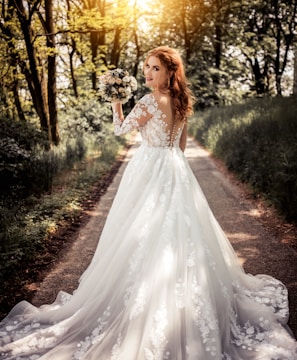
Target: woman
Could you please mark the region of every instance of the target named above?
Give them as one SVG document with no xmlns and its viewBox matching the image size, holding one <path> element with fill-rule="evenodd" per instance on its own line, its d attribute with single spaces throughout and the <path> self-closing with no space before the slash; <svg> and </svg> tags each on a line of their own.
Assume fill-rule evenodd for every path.
<svg viewBox="0 0 297 360">
<path fill-rule="evenodd" d="M 99 246 L 89 267 L 81 278 L 80 284 L 73 296 L 61 293 L 54 304 L 45 306 L 38 309 L 25 302 L 18 304 L 2 324 L 1 333 L 4 344 L 0 351 L 2 359 L 62 359 L 174 360 L 216 360 L 297 359 L 297 347 L 286 326 L 288 315 L 287 291 L 282 283 L 269 276 L 252 276 L 244 273 L 226 237 L 214 218 L 183 153 L 186 142 L 187 116 L 191 113 L 192 103 L 191 93 L 188 88 L 180 56 L 176 51 L 167 47 L 159 47 L 150 52 L 143 67 L 147 85 L 154 91 L 143 97 L 129 115 L 124 120 L 121 104 L 113 104 L 115 134 L 120 135 L 138 128 L 144 140 L 126 169 L 100 239 Z"/>
</svg>

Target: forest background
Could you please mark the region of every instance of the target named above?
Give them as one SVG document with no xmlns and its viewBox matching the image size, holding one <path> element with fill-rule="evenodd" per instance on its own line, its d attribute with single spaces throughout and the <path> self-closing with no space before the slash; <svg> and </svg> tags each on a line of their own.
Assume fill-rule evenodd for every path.
<svg viewBox="0 0 297 360">
<path fill-rule="evenodd" d="M 82 203 L 94 185 L 114 168 L 119 153 L 128 143 L 130 138 L 116 138 L 113 134 L 110 105 L 99 101 L 97 93 L 98 77 L 108 69 L 122 67 L 138 79 L 138 94 L 124 107 L 127 112 L 147 90 L 143 85 L 142 66 L 145 56 L 150 49 L 162 45 L 172 46 L 181 52 L 196 101 L 194 115 L 189 121 L 189 132 L 218 157 L 245 182 L 274 206 L 287 221 L 297 222 L 297 47 L 296 33 L 297 17 L 297 0 L 58 0 L 2 0 L 0 6 L 0 229 L 0 280 L 2 284 L 0 301 L 4 308 L 12 305 L 11 288 L 23 285 L 36 269 L 36 258 L 45 266 L 49 236 L 70 222 L 80 213 Z"/>
</svg>

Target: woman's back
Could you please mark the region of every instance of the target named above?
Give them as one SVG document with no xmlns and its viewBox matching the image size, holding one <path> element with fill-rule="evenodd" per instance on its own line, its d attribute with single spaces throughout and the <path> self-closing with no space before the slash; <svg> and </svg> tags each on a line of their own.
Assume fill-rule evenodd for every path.
<svg viewBox="0 0 297 360">
<path fill-rule="evenodd" d="M 180 139 L 184 125 L 184 122 L 174 120 L 174 114 L 170 105 L 170 97 L 166 95 L 160 97 L 157 100 L 153 94 L 148 94 L 141 101 L 141 106 L 143 111 L 148 112 L 151 117 L 146 123 L 139 128 L 143 141 L 144 145 L 155 147 L 178 147 L 179 145 Z"/>
</svg>

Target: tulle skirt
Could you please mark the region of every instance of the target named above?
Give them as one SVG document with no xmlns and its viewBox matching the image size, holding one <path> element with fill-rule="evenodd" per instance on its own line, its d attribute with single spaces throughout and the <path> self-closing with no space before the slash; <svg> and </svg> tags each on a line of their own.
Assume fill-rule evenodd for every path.
<svg viewBox="0 0 297 360">
<path fill-rule="evenodd" d="M 229 242 L 213 215 L 183 153 L 177 148 L 158 148 L 141 145 L 127 167 L 100 238 L 99 244 L 90 266 L 81 277 L 79 286 L 73 295 L 60 292 L 55 303 L 37 308 L 24 301 L 17 305 L 0 325 L 1 345 L 0 349 L 1 359 L 47 359 L 68 360 L 72 359 L 107 360 L 264 360 L 297 359 L 297 345 L 286 325 L 288 314 L 287 290 L 280 281 L 265 275 L 252 276 L 244 272 Z"/>
</svg>

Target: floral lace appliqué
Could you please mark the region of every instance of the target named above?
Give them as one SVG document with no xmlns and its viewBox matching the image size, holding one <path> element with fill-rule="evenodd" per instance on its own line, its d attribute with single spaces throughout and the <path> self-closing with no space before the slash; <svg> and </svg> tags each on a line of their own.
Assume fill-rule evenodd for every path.
<svg viewBox="0 0 297 360">
<path fill-rule="evenodd" d="M 111 314 L 109 306 L 104 312 L 103 314 L 98 320 L 99 325 L 94 329 L 90 335 L 86 337 L 83 341 L 79 342 L 77 346 L 79 348 L 78 349 L 75 353 L 72 358 L 74 360 L 79 360 L 83 358 L 85 354 L 91 346 L 101 341 L 105 334 L 104 329 L 105 331 L 106 326 L 108 323 L 108 319 Z"/>
<path fill-rule="evenodd" d="M 115 344 L 112 349 L 111 355 L 111 359 L 109 360 L 116 360 L 118 357 L 120 353 L 120 349 L 122 338 L 121 334 L 120 333 L 117 339 L 117 342 Z"/>
<path fill-rule="evenodd" d="M 131 310 L 129 319 L 131 320 L 135 318 L 141 313 L 144 311 L 144 307 L 146 303 L 147 294 L 148 290 L 148 287 L 146 283 L 142 283 L 142 284 L 138 290 L 137 293 L 134 304 L 133 305 Z"/>
<path fill-rule="evenodd" d="M 262 289 L 253 292 L 247 289 L 242 287 L 239 283 L 234 283 L 235 288 L 257 303 L 262 304 L 269 308 L 281 319 L 286 319 L 288 316 L 288 308 L 289 310 L 288 301 L 288 291 L 278 280 L 271 278 L 268 279 L 264 278 L 261 280 L 264 281 L 264 285 Z"/>
<path fill-rule="evenodd" d="M 166 350 L 166 346 L 168 342 L 167 337 L 166 339 L 165 331 L 168 325 L 168 318 L 167 309 L 164 303 L 156 313 L 154 317 L 154 325 L 151 334 L 150 338 L 151 344 L 151 348 L 144 348 L 144 360 L 166 360 L 170 359 L 170 352 Z"/>
<path fill-rule="evenodd" d="M 34 360 L 39 358 L 40 356 L 36 354 L 32 354 L 31 356 L 22 357 L 21 354 L 27 353 L 38 352 L 44 349 L 49 349 L 55 346 L 59 337 L 66 332 L 66 328 L 62 322 L 60 325 L 54 325 L 46 329 L 42 329 L 37 321 L 33 321 L 30 325 L 27 325 L 22 331 L 17 331 L 13 330 L 14 334 L 13 338 L 15 342 L 18 338 L 18 346 L 12 346 L 9 350 L 9 344 L 6 353 L 0 352 L 0 358 L 4 359 L 8 358 L 9 359 L 13 356 L 20 360 L 24 359 L 29 360 Z M 36 334 L 34 334 L 34 331 L 40 328 L 40 331 Z M 8 325 L 7 330 L 11 330 Z M 11 327 L 15 328 L 14 326 Z"/>
<path fill-rule="evenodd" d="M 272 340 L 272 327 L 270 321 L 263 316 L 261 316 L 254 320 L 255 324 L 250 321 L 247 321 L 243 323 L 239 323 L 238 315 L 235 311 L 232 305 L 232 299 L 230 293 L 228 291 L 226 286 L 221 283 L 221 288 L 223 296 L 227 300 L 229 309 L 229 314 L 231 330 L 233 337 L 230 341 L 245 350 L 258 352 L 262 350 L 259 350 L 264 347 L 273 349 Z M 238 289 L 243 287 L 238 285 L 234 287 Z M 236 293 L 235 295 L 234 295 L 236 300 Z M 273 331 L 276 331 L 275 327 Z"/>
<path fill-rule="evenodd" d="M 217 354 L 216 340 L 215 335 L 218 331 L 218 322 L 215 317 L 215 313 L 211 305 L 211 300 L 207 294 L 203 293 L 201 286 L 198 285 L 196 279 L 194 279 L 192 285 L 192 298 L 195 307 L 194 320 L 196 324 L 199 328 L 203 342 L 205 345 L 205 350 L 210 353 L 211 356 L 216 356 Z"/>
<path fill-rule="evenodd" d="M 171 132 L 167 130 L 166 115 L 159 109 L 158 104 L 153 95 L 150 94 L 143 97 L 125 119 L 122 122 L 117 111 L 115 111 L 113 116 L 114 130 L 116 135 L 122 135 L 139 128 L 143 141 L 141 142 L 145 145 L 155 147 L 178 147 L 180 138 L 182 132 L 183 126 L 179 127 L 173 137 L 173 140 L 171 137 Z"/>
<path fill-rule="evenodd" d="M 121 121 L 117 112 L 115 112 L 113 118 L 114 127 L 114 131 L 115 135 L 120 135 L 128 133 L 132 131 L 138 127 L 139 125 L 136 119 L 137 118 L 131 117 L 129 120 L 125 119 L 125 121 Z"/>
</svg>

